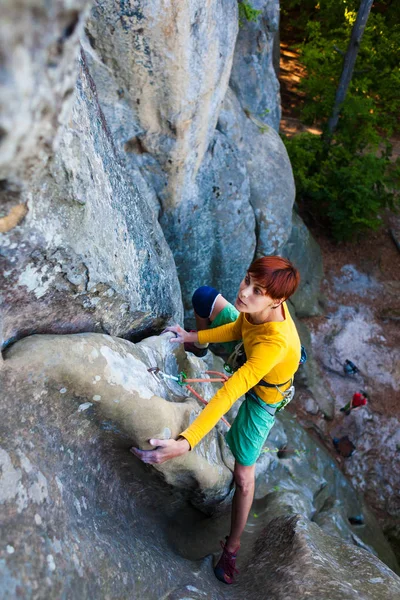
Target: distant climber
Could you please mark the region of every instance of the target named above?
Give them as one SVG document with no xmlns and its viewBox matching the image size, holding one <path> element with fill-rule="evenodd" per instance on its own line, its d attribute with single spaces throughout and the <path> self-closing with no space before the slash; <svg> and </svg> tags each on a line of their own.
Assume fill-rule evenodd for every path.
<svg viewBox="0 0 400 600">
<path fill-rule="evenodd" d="M 353 362 L 348 359 L 347 359 L 344 364 L 343 367 L 344 373 L 347 375 L 353 375 L 359 373 L 359 369 L 358 368 Z"/>
<path fill-rule="evenodd" d="M 368 397 L 367 393 L 363 391 L 359 391 L 354 394 L 350 402 L 348 402 L 345 406 L 340 409 L 340 411 L 346 413 L 344 414 L 349 415 L 351 411 L 355 410 L 361 407 L 366 405 L 368 401 Z"/>
<path fill-rule="evenodd" d="M 234 307 L 213 287 L 203 286 L 195 291 L 192 300 L 198 331 L 189 333 L 178 325 L 165 329 L 177 335 L 169 341 L 185 344 L 185 349 L 201 356 L 206 354 L 208 343 L 222 343 L 243 340 L 246 360 L 214 396 L 205 409 L 178 438 L 165 440 L 151 439 L 150 444 L 157 447 L 153 450 L 140 450 L 132 447 L 132 452 L 145 463 L 161 463 L 192 450 L 241 396 L 245 394 L 245 398 L 227 435 L 226 440 L 235 458 L 234 477 L 236 488 L 232 505 L 231 528 L 225 542 L 221 542 L 223 552 L 214 570 L 216 577 L 221 581 L 228 584 L 233 583 L 236 567 L 236 560 L 241 538 L 253 500 L 255 483 L 255 465 L 274 422 L 275 412 L 283 407 L 293 396 L 293 377 L 298 367 L 301 356 L 301 346 L 297 331 L 285 301 L 297 290 L 300 278 L 297 269 L 287 260 L 278 256 L 261 257 L 252 263 L 240 285 Z"/>
</svg>

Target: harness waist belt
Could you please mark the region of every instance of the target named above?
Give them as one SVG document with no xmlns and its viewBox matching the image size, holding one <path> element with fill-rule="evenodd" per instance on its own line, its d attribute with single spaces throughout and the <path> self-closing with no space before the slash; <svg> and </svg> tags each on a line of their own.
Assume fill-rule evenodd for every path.
<svg viewBox="0 0 400 600">
<path fill-rule="evenodd" d="M 286 382 L 282 383 L 275 384 L 267 382 L 263 379 L 259 381 L 257 385 L 270 388 L 280 387 L 283 386 L 292 381 L 292 379 L 287 380 Z"/>
<path fill-rule="evenodd" d="M 252 390 L 249 390 L 246 395 L 247 395 L 261 407 L 272 416 L 274 416 L 278 407 L 274 407 L 270 406 L 259 398 Z"/>
</svg>

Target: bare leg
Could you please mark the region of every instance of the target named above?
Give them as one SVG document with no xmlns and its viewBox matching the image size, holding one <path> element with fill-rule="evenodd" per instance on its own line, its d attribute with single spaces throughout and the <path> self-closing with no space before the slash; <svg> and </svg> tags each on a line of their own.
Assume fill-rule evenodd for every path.
<svg viewBox="0 0 400 600">
<path fill-rule="evenodd" d="M 229 302 L 221 295 L 216 298 L 214 306 L 209 318 L 203 318 L 198 315 L 194 312 L 196 322 L 197 330 L 201 330 L 208 329 L 211 323 L 222 310 Z"/>
<path fill-rule="evenodd" d="M 240 539 L 246 524 L 253 500 L 255 485 L 255 465 L 247 466 L 241 465 L 235 461 L 234 476 L 236 487 L 232 505 L 231 522 L 231 528 L 226 547 L 229 552 L 235 552 L 240 547 Z"/>
</svg>

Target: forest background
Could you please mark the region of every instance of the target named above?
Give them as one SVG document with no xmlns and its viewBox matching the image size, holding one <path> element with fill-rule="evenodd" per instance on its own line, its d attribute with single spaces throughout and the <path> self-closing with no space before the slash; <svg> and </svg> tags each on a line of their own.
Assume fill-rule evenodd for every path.
<svg viewBox="0 0 400 600">
<path fill-rule="evenodd" d="M 303 215 L 309 216 L 338 241 L 357 239 L 369 229 L 378 229 L 382 224 L 382 215 L 385 209 L 397 210 L 399 205 L 398 186 L 400 174 L 400 159 L 394 154 L 392 141 L 399 135 L 400 81 L 399 51 L 400 45 L 400 3 L 390 0 L 374 2 L 362 37 L 352 78 L 345 100 L 341 106 L 339 122 L 333 136 L 328 135 L 328 122 L 333 110 L 336 92 L 351 34 L 360 6 L 360 0 L 286 0 L 282 3 L 281 40 L 296 50 L 306 74 L 299 84 L 299 102 L 294 112 L 304 124 L 318 126 L 323 135 L 306 132 L 292 137 L 282 136 L 292 163 L 297 189 L 297 203 Z"/>
</svg>

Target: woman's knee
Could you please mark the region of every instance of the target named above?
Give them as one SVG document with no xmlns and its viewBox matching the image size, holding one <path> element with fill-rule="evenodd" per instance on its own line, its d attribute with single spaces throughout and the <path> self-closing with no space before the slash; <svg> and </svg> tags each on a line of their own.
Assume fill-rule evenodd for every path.
<svg viewBox="0 0 400 600">
<path fill-rule="evenodd" d="M 209 318 L 214 307 L 217 297 L 221 295 L 216 289 L 209 286 L 202 286 L 197 288 L 192 297 L 192 302 L 193 308 L 195 312 L 199 317 L 204 318 Z"/>
<path fill-rule="evenodd" d="M 240 488 L 245 495 L 253 490 L 255 482 L 255 465 L 249 467 L 245 467 L 241 465 L 236 465 L 234 472 L 234 478 L 236 486 Z"/>
</svg>

